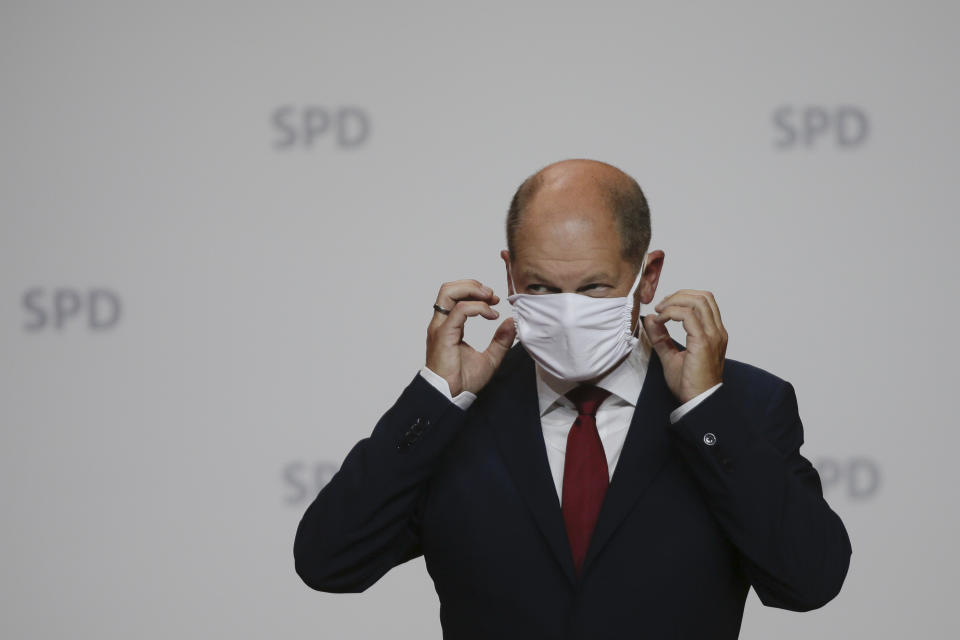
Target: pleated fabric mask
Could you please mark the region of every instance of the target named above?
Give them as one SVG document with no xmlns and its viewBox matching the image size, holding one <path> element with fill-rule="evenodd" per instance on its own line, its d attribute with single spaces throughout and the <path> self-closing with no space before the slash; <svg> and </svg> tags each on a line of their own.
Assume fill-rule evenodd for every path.
<svg viewBox="0 0 960 640">
<path fill-rule="evenodd" d="M 563 380 L 580 381 L 594 378 L 607 371 L 634 348 L 639 339 L 634 333 L 631 321 L 635 293 L 645 269 L 646 255 L 641 268 L 628 294 L 624 297 L 594 297 L 577 293 L 530 294 L 516 293 L 507 297 L 512 306 L 519 341 L 532 358 L 548 373 Z M 510 276 L 514 291 L 517 291 L 510 270 Z"/>
</svg>

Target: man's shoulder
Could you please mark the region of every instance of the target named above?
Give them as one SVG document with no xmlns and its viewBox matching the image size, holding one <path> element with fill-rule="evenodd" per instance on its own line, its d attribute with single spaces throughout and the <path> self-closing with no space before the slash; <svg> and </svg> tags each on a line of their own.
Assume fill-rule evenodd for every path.
<svg viewBox="0 0 960 640">
<path fill-rule="evenodd" d="M 722 377 L 724 386 L 739 398 L 743 404 L 755 407 L 766 407 L 777 392 L 780 387 L 788 383 L 785 379 L 761 367 L 742 361 L 725 357 Z"/>
<path fill-rule="evenodd" d="M 783 378 L 771 372 L 756 365 L 730 358 L 724 358 L 724 373 L 725 377 L 729 370 L 730 375 L 738 380 L 748 381 L 755 384 L 766 384 L 775 387 L 786 382 Z"/>
</svg>

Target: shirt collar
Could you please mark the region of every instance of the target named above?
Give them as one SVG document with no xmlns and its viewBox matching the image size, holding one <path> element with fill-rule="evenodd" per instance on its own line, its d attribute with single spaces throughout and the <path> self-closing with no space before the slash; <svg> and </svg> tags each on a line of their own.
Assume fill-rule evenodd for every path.
<svg viewBox="0 0 960 640">
<path fill-rule="evenodd" d="M 652 346 L 644 331 L 640 330 L 640 339 L 624 360 L 597 382 L 596 386 L 607 390 L 631 406 L 635 406 L 642 388 L 649 362 Z M 558 402 L 573 405 L 564 395 L 580 383 L 560 379 L 543 370 L 540 365 L 535 365 L 540 417 L 544 415 L 553 405 Z"/>
</svg>

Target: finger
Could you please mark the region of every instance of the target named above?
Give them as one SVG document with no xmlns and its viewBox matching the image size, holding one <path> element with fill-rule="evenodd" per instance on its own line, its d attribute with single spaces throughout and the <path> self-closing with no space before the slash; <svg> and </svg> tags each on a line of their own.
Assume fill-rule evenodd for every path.
<svg viewBox="0 0 960 640">
<path fill-rule="evenodd" d="M 499 303 L 499 298 L 492 289 L 475 280 L 461 280 L 442 284 L 436 300 L 436 304 L 450 311 L 460 300 L 478 300 L 494 305 Z M 447 314 L 434 310 L 431 324 L 437 326 L 441 324 L 446 320 Z"/>
<path fill-rule="evenodd" d="M 718 328 L 722 328 L 722 322 L 718 306 L 712 292 L 704 290 L 695 290 L 683 289 L 678 292 L 701 297 L 706 303 L 713 317 L 713 322 Z"/>
<path fill-rule="evenodd" d="M 460 301 L 455 304 L 449 315 L 440 327 L 440 330 L 450 335 L 456 333 L 458 342 L 462 334 L 467 317 L 481 316 L 491 320 L 499 317 L 499 313 L 484 302 L 480 301 Z"/>
<path fill-rule="evenodd" d="M 694 310 L 703 329 L 704 334 L 708 336 L 716 336 L 720 334 L 720 330 L 717 324 L 716 317 L 710 305 L 706 292 L 694 290 L 681 290 L 668 297 L 669 303 L 666 299 L 657 305 L 656 310 L 662 310 L 666 306 L 673 305 L 690 308 Z"/>
<path fill-rule="evenodd" d="M 714 317 L 715 323 L 720 330 L 725 332 L 722 321 L 718 305 L 712 292 L 708 291 L 702 291 L 713 313 Z"/>
<path fill-rule="evenodd" d="M 509 317 L 499 325 L 485 353 L 494 368 L 498 367 L 513 344 L 516 336 L 516 329 L 513 317 Z"/>
<path fill-rule="evenodd" d="M 713 319 L 714 324 L 719 328 L 723 328 L 723 321 L 720 316 L 720 307 L 717 306 L 717 302 L 712 293 L 708 291 L 704 291 L 699 289 L 681 289 L 672 295 L 683 294 L 694 295 L 703 297 L 710 309 Z M 667 303 L 667 298 L 660 301 L 660 304 Z"/>
<path fill-rule="evenodd" d="M 653 315 L 646 315 L 643 321 L 645 332 L 652 345 L 660 356 L 662 360 L 672 352 L 678 350 L 671 337 L 664 323 L 656 321 L 657 316 Z"/>
<path fill-rule="evenodd" d="M 487 286 L 476 280 L 468 279 L 470 280 L 461 280 L 445 283 L 441 287 L 438 294 L 436 303 L 449 309 L 458 301 L 470 298 L 489 302 L 493 298 L 497 297 L 491 287 Z"/>
<path fill-rule="evenodd" d="M 663 309 L 657 317 L 653 318 L 654 323 L 662 324 L 669 320 L 673 320 L 680 321 L 688 338 L 706 338 L 706 335 L 695 310 L 689 306 L 669 305 Z"/>
</svg>

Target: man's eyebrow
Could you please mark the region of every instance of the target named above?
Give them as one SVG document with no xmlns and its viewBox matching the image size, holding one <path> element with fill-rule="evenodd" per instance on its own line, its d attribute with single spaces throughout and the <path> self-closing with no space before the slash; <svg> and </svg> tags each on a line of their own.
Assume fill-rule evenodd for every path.
<svg viewBox="0 0 960 640">
<path fill-rule="evenodd" d="M 528 270 L 524 272 L 524 274 L 528 280 L 533 281 L 538 283 L 542 283 L 546 284 L 550 282 L 550 279 L 534 271 Z"/>
<path fill-rule="evenodd" d="M 606 282 L 611 282 L 614 280 L 605 272 L 599 272 L 581 280 L 581 287 L 590 284 Z M 550 279 L 537 272 L 528 270 L 524 272 L 529 282 L 540 284 L 550 285 Z"/>
<path fill-rule="evenodd" d="M 594 274 L 589 277 L 582 280 L 582 284 L 585 285 L 595 283 L 612 282 L 614 279 L 605 272 L 601 272 Z"/>
<path fill-rule="evenodd" d="M 542 281 L 547 282 L 551 279 L 536 271 L 532 271 L 528 269 L 522 273 L 526 276 L 531 280 L 544 280 Z"/>
</svg>

